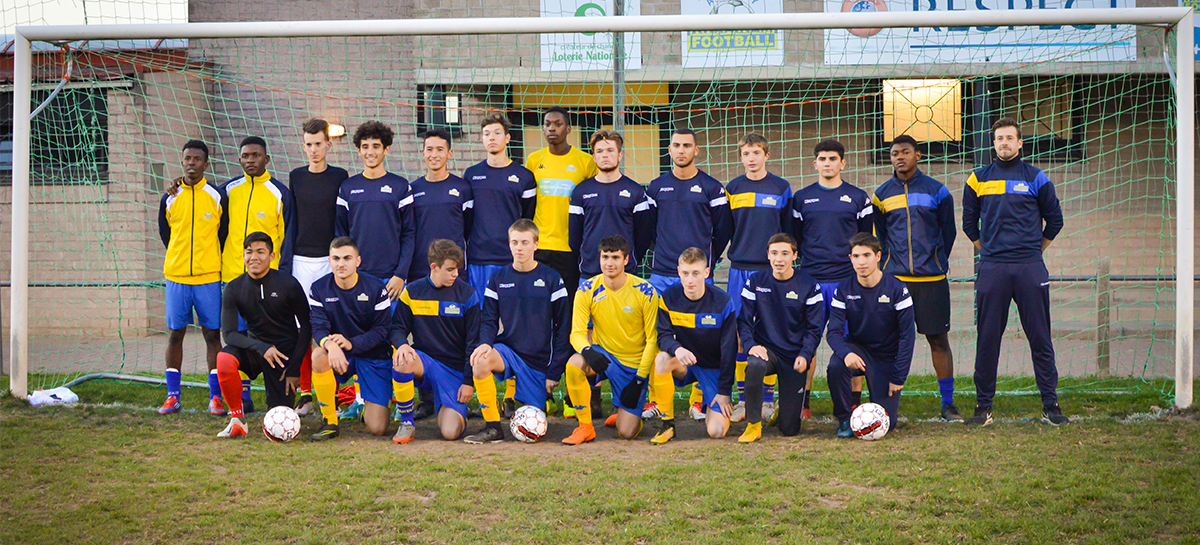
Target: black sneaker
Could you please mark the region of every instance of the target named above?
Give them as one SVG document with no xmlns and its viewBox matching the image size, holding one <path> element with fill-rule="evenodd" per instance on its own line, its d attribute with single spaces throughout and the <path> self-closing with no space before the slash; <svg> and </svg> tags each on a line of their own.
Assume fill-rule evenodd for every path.
<svg viewBox="0 0 1200 545">
<path fill-rule="evenodd" d="M 434 412 L 434 404 L 431 402 L 422 402 L 415 411 L 413 415 L 413 420 L 421 420 L 433 416 Z"/>
<path fill-rule="evenodd" d="M 504 399 L 502 407 L 501 415 L 503 419 L 511 419 L 515 412 L 517 407 L 514 399 Z"/>
<path fill-rule="evenodd" d="M 992 411 L 991 407 L 978 407 L 977 405 L 973 416 L 969 419 L 965 420 L 965 424 L 969 426 L 975 425 L 980 426 L 985 426 L 989 425 L 993 422 L 992 415 Z"/>
<path fill-rule="evenodd" d="M 500 428 L 488 426 L 476 434 L 470 435 L 464 438 L 464 442 L 468 444 L 498 443 L 504 441 L 504 434 Z"/>
<path fill-rule="evenodd" d="M 334 439 L 340 435 L 340 429 L 338 425 L 328 424 L 324 424 L 317 432 L 310 436 L 309 441 L 316 442 Z"/>
<path fill-rule="evenodd" d="M 1051 406 L 1044 407 L 1042 421 L 1054 426 L 1064 425 L 1070 423 L 1070 419 L 1063 414 L 1058 404 L 1055 404 Z"/>
<path fill-rule="evenodd" d="M 960 422 L 964 420 L 953 403 L 943 403 L 941 410 L 941 417 L 944 421 L 951 422 Z"/>
</svg>

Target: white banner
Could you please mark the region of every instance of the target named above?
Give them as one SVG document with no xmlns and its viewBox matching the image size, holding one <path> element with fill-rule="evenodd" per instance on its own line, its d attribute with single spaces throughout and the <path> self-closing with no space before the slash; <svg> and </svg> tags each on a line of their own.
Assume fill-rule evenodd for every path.
<svg viewBox="0 0 1200 545">
<path fill-rule="evenodd" d="M 1134 35 L 1138 32 L 1132 25 L 1081 25 L 1077 26 L 993 27 L 984 26 L 833 30 L 825 30 L 825 65 L 971 63 L 1029 63 L 1054 59 L 1066 62 L 1108 62 L 1137 60 Z M 825 12 L 901 11 L 997 11 L 1009 9 L 1042 10 L 1083 9 L 1115 9 L 1135 7 L 1135 0 L 824 0 Z"/>
<path fill-rule="evenodd" d="M 609 33 L 540 34 L 541 58 L 541 71 L 611 70 L 613 66 L 613 35 Z M 541 17 L 603 17 L 613 15 L 613 0 L 541 0 Z M 623 33 L 624 44 L 625 70 L 636 70 L 641 68 L 641 33 Z M 640 0 L 624 0 L 624 16 L 640 16 Z"/>
<path fill-rule="evenodd" d="M 1200 61 L 1200 0 L 1180 0 L 1181 7 L 1191 7 L 1194 11 L 1194 43 L 1192 47 L 1195 61 Z"/>
<path fill-rule="evenodd" d="M 746 66 L 778 66 L 784 64 L 783 32 L 771 30 L 756 31 L 699 31 L 682 33 L 682 64 L 684 68 L 712 68 Z M 716 16 L 745 13 L 764 14 L 782 14 L 782 0 L 680 0 L 681 15 L 709 15 Z"/>
</svg>

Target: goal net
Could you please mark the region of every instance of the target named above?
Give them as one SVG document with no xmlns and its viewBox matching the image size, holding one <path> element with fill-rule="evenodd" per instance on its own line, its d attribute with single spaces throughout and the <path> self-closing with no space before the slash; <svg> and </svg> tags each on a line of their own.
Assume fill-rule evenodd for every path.
<svg viewBox="0 0 1200 545">
<path fill-rule="evenodd" d="M 957 237 L 950 256 L 951 342 L 958 377 L 970 378 L 975 358 L 974 291 L 976 252 L 961 230 L 961 201 L 968 174 L 992 161 L 990 124 L 1004 116 L 1021 122 L 1025 159 L 1045 171 L 1056 186 L 1066 225 L 1044 257 L 1051 276 L 1053 335 L 1064 391 L 1152 389 L 1171 396 L 1176 362 L 1176 165 L 1183 142 L 1177 141 L 1176 47 L 1176 34 L 1169 25 L 1113 24 L 1000 25 L 988 18 L 1000 11 L 976 11 L 964 26 L 916 25 L 903 28 L 707 30 L 665 27 L 637 32 L 563 32 L 564 26 L 614 15 L 613 3 L 542 0 L 539 13 L 526 6 L 514 15 L 542 16 L 514 35 L 503 18 L 458 34 L 324 37 L 124 38 L 119 32 L 100 39 L 33 41 L 31 108 L 46 104 L 31 122 L 28 254 L 28 389 L 52 387 L 95 372 L 162 376 L 165 340 L 163 249 L 157 230 L 158 202 L 166 184 L 181 174 L 180 149 L 187 139 L 203 139 L 211 149 L 210 181 L 223 182 L 241 174 L 237 143 L 248 135 L 267 140 L 272 174 L 286 184 L 289 170 L 305 166 L 300 125 L 318 117 L 345 128 L 347 136 L 337 136 L 328 162 L 354 173 L 362 169 L 349 135 L 366 120 L 381 120 L 397 132 L 386 167 L 411 180 L 424 174 L 418 133 L 438 127 L 454 134 L 452 173 L 485 159 L 478 122 L 488 113 L 505 113 L 515 126 L 508 152 L 518 162 L 546 144 L 540 129 L 542 110 L 557 104 L 574 114 L 570 142 L 586 151 L 589 134 L 616 125 L 625 135 L 625 173 L 644 185 L 671 167 L 666 148 L 673 128 L 692 128 L 700 135 L 699 167 L 724 183 L 743 173 L 736 142 L 750 132 L 770 141 L 768 168 L 798 189 L 816 182 L 812 147 L 823 139 L 837 139 L 847 147 L 845 180 L 871 193 L 890 177 L 889 143 L 902 134 L 921 142 L 921 169 L 947 186 L 954 199 Z M 1001 391 L 1035 393 L 1029 349 L 1013 306 L 1000 361 Z M 681 13 L 734 21 L 744 13 L 784 17 L 780 0 L 682 0 Z M 13 180 L 13 85 L 0 92 L 0 180 Z M 824 12 L 891 11 L 897 17 L 913 16 L 913 2 L 824 0 Z M 927 344 L 919 338 L 907 392 L 937 392 Z M 184 374 L 206 373 L 202 338 L 194 329 L 185 343 Z M 1076 1 L 1072 8 L 1110 8 L 1109 2 Z M 722 288 L 728 271 L 724 261 L 715 274 Z M 11 326 L 6 288 L 2 325 Z M 824 343 L 817 361 L 822 370 L 829 357 Z M 625 15 L 646 14 L 627 0 Z M 457 15 L 433 9 L 429 18 Z"/>
</svg>

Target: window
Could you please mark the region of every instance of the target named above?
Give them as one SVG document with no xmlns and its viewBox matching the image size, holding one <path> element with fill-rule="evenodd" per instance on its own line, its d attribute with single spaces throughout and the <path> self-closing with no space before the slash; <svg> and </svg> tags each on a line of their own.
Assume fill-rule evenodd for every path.
<svg viewBox="0 0 1200 545">
<path fill-rule="evenodd" d="M 883 113 L 885 142 L 893 142 L 896 136 L 906 134 L 921 142 L 958 142 L 962 140 L 963 125 L 962 120 L 962 88 L 960 80 L 948 79 L 923 79 L 919 80 L 884 80 L 883 85 L 884 108 Z"/>
<path fill-rule="evenodd" d="M 418 89 L 417 132 L 418 136 L 431 129 L 439 129 L 446 130 L 453 138 L 462 136 L 461 94 L 454 92 L 447 92 L 442 84 L 422 87 Z"/>
<path fill-rule="evenodd" d="M 68 88 L 63 90 L 32 121 L 31 184 L 81 184 L 108 181 L 108 115 L 105 89 L 85 88 Z M 13 120 L 12 116 L 13 92 L 0 93 L 0 183 L 11 184 L 12 176 Z M 35 108 L 49 97 L 50 90 L 35 90 L 32 94 L 31 108 Z"/>
</svg>

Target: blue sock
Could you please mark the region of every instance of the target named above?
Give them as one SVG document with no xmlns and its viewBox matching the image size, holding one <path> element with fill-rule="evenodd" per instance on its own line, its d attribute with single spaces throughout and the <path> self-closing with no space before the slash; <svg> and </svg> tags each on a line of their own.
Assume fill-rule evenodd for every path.
<svg viewBox="0 0 1200 545">
<path fill-rule="evenodd" d="M 179 398 L 181 394 L 181 375 L 179 370 L 173 369 L 166 369 L 165 374 L 168 392 L 168 396 L 172 396 Z"/>
<path fill-rule="evenodd" d="M 215 369 L 210 371 L 208 378 L 208 384 L 210 391 L 210 397 L 222 397 L 220 386 L 218 379 L 217 371 Z"/>
<path fill-rule="evenodd" d="M 244 402 L 251 399 L 251 381 L 248 379 L 242 379 L 242 398 Z"/>
<path fill-rule="evenodd" d="M 954 396 L 954 377 L 950 377 L 943 379 L 938 379 L 939 389 L 943 404 L 952 404 Z"/>
</svg>

